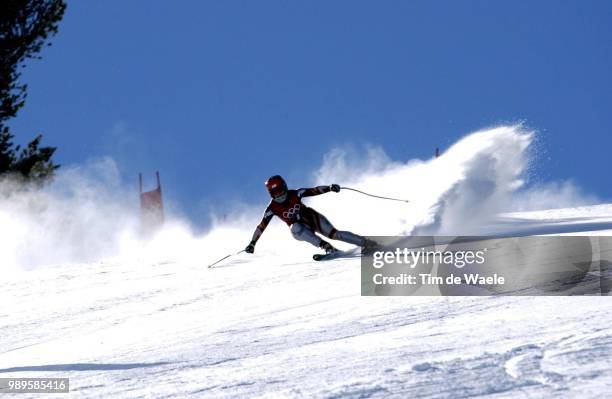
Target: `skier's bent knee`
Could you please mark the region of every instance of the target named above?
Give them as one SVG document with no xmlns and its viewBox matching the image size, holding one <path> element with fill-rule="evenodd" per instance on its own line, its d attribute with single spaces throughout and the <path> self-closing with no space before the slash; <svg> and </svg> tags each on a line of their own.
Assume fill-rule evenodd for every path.
<svg viewBox="0 0 612 399">
<path fill-rule="evenodd" d="M 304 230 L 306 227 L 300 223 L 294 223 L 290 228 L 291 233 L 295 239 L 302 240 L 303 240 L 303 236 Z"/>
</svg>

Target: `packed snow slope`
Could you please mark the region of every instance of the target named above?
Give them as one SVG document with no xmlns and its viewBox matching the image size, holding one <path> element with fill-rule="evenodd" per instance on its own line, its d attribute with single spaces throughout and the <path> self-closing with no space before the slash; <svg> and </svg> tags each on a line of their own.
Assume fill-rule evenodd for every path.
<svg viewBox="0 0 612 399">
<path fill-rule="evenodd" d="M 71 397 L 371 397 L 460 398 L 464 397 L 603 398 L 612 387 L 612 308 L 609 297 L 360 297 L 360 263 L 358 258 L 313 263 L 311 246 L 293 240 L 283 224 L 275 223 L 264 234 L 254 255 L 239 254 L 209 270 L 205 265 L 246 245 L 264 204 L 228 217 L 236 222 L 216 225 L 204 237 L 194 237 L 181 223 L 172 223 L 149 241 L 139 240 L 121 201 L 111 198 L 104 187 L 114 183 L 96 184 L 74 172 L 59 179 L 65 187 L 23 197 L 5 196 L 0 202 L 0 237 L 3 269 L 0 286 L 0 377 L 70 377 Z M 534 135 L 519 126 L 507 126 L 470 134 L 434 160 L 393 163 L 376 149 L 356 163 L 339 151 L 329 155 L 311 183 L 337 182 L 342 185 L 411 200 L 410 204 L 383 203 L 348 192 L 319 196 L 309 203 L 341 227 L 365 234 L 482 234 L 490 233 L 611 235 L 612 205 L 576 206 L 591 202 L 569 183 L 526 187 Z M 600 263 L 608 265 L 612 254 L 602 253 Z"/>
<path fill-rule="evenodd" d="M 360 266 L 358 258 L 316 263 L 303 256 L 289 257 L 263 253 L 252 256 L 240 255 L 212 269 L 207 269 L 205 258 L 157 263 L 112 261 L 41 269 L 14 274 L 0 286 L 0 377 L 70 377 L 71 397 L 278 397 L 380 397 L 455 398 L 467 397 L 602 398 L 612 387 L 612 308 L 609 297 L 360 297 Z"/>
</svg>

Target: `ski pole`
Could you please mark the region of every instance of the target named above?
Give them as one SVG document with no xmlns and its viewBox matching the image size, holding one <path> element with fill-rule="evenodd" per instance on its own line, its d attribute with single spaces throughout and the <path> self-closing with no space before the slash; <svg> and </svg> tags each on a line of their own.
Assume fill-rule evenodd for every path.
<svg viewBox="0 0 612 399">
<path fill-rule="evenodd" d="M 395 201 L 408 203 L 410 202 L 409 200 L 393 198 L 389 197 L 381 196 L 376 195 L 367 193 L 360 190 L 348 187 L 341 187 L 341 189 L 354 191 L 362 194 L 368 196 L 376 198 L 390 200 Z"/>
<path fill-rule="evenodd" d="M 244 248 L 243 250 L 240 251 L 235 253 L 230 254 L 209 265 L 208 264 L 208 268 L 212 268 L 215 265 L 232 256 L 238 255 L 239 254 L 243 252 L 245 252 Z"/>
</svg>

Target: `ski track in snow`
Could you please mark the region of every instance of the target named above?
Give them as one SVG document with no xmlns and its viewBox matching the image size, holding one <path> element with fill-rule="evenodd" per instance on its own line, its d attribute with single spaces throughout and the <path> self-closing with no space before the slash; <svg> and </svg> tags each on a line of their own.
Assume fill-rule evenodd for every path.
<svg viewBox="0 0 612 399">
<path fill-rule="evenodd" d="M 164 263 L 155 264 L 110 262 L 37 269 L 13 275 L 0 285 L 0 302 L 6 304 L 0 311 L 0 377 L 70 377 L 71 397 L 240 397 L 362 397 L 466 398 L 470 397 L 599 398 L 612 387 L 612 308 L 608 297 L 360 297 L 360 259 L 341 259 L 325 262 L 305 261 L 301 258 L 284 260 L 264 254 L 237 257 L 209 271 L 204 263 Z"/>
</svg>

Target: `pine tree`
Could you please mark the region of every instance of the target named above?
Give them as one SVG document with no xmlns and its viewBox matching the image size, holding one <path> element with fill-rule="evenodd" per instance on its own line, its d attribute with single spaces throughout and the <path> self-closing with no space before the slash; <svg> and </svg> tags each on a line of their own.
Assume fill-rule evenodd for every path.
<svg viewBox="0 0 612 399">
<path fill-rule="evenodd" d="M 65 12 L 66 6 L 64 0 L 0 0 L 0 174 L 15 173 L 29 181 L 40 181 L 52 176 L 54 171 L 59 167 L 51 159 L 56 149 L 52 147 L 40 147 L 42 135 L 38 135 L 23 149 L 13 143 L 14 136 L 7 124 L 8 120 L 15 117 L 19 111 L 25 104 L 27 85 L 20 82 L 21 71 L 27 59 L 40 59 L 39 53 L 44 45 L 50 45 L 49 38 L 58 32 L 58 24 Z"/>
</svg>

